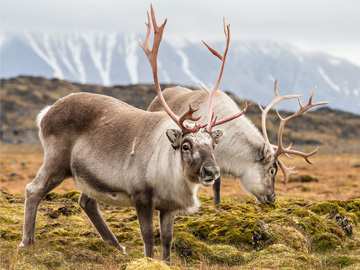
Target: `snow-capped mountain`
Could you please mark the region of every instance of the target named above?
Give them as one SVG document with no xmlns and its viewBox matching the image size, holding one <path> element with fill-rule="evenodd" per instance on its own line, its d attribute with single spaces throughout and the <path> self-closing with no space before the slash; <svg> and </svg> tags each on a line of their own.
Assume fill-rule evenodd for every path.
<svg viewBox="0 0 360 270">
<path fill-rule="evenodd" d="M 107 85 L 147 84 L 153 82 L 150 66 L 144 53 L 137 42 L 140 38 L 144 39 L 144 35 L 95 32 L 75 32 L 9 33 L 3 33 L 0 40 L 1 78 L 8 78 L 22 75 L 43 76 L 49 78 L 55 77 L 75 82 Z M 278 89 L 280 94 L 288 94 L 295 93 L 303 95 L 302 103 L 306 103 L 314 86 L 318 87 L 313 101 L 330 101 L 330 107 L 360 114 L 360 67 L 345 60 L 320 53 L 305 53 L 290 45 L 271 42 L 246 42 L 233 40 L 230 44 L 230 48 L 223 78 L 219 88 L 223 90 L 230 91 L 239 97 L 253 100 L 262 104 L 266 104 L 273 98 L 273 86 L 275 78 L 278 77 Z M 160 46 L 158 67 L 160 82 L 178 84 L 198 87 L 199 82 L 209 87 L 213 86 L 217 79 L 220 67 L 220 61 L 210 54 L 199 38 L 197 43 L 184 40 L 164 40 Z M 296 103 L 284 102 L 279 108 L 293 110 L 298 109 Z M 222 51 L 224 47 L 224 39 L 210 43 L 213 48 Z"/>
</svg>

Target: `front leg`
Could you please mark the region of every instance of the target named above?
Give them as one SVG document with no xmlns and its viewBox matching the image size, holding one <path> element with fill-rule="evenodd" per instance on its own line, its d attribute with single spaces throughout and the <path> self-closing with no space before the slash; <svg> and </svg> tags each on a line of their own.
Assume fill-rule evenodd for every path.
<svg viewBox="0 0 360 270">
<path fill-rule="evenodd" d="M 114 234 L 111 231 L 105 222 L 100 212 L 98 202 L 95 200 L 89 197 L 84 193 L 82 193 L 80 197 L 78 202 L 80 206 L 85 212 L 99 233 L 103 240 L 121 251 L 126 254 L 125 249 L 125 247 L 121 246 L 118 241 Z"/>
<path fill-rule="evenodd" d="M 170 261 L 171 245 L 172 244 L 173 232 L 174 219 L 175 215 L 174 212 L 164 211 L 160 211 L 159 217 L 160 221 L 160 233 L 161 237 L 162 253 L 162 260 Z"/>
<path fill-rule="evenodd" d="M 154 236 L 155 238 L 153 223 L 153 211 L 154 211 L 152 202 L 151 198 L 145 200 L 143 199 L 135 199 L 135 203 L 141 234 L 144 244 L 144 252 L 146 257 L 149 257 L 154 258 L 154 249 L 153 251 L 154 243 Z"/>
<path fill-rule="evenodd" d="M 213 205 L 215 206 L 220 203 L 220 199 L 221 195 L 220 197 L 221 181 L 221 176 L 218 176 L 220 177 L 216 179 L 213 185 L 214 196 L 214 200 Z"/>
</svg>

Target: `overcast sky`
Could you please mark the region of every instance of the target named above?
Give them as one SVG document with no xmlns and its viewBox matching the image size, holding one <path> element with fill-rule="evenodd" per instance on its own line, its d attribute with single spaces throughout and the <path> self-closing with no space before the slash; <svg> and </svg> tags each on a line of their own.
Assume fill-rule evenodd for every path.
<svg viewBox="0 0 360 270">
<path fill-rule="evenodd" d="M 360 1 L 356 0 L 223 0 L 190 0 L 156 0 L 150 1 L 138 0 L 6 0 L 1 0 L 1 31 L 26 30 L 89 30 L 145 33 L 146 12 L 152 1 L 159 23 L 168 18 L 164 38 L 184 37 L 197 41 L 202 39 L 223 38 L 222 25 L 222 17 L 225 16 L 226 22 L 231 24 L 232 39 L 245 40 L 268 40 L 292 44 L 305 51 L 321 51 L 339 57 L 344 58 L 360 66 Z"/>
</svg>

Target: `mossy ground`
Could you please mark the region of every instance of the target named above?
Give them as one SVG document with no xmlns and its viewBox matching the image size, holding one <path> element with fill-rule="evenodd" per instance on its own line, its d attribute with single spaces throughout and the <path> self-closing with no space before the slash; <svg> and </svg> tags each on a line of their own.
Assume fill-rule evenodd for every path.
<svg viewBox="0 0 360 270">
<path fill-rule="evenodd" d="M 360 199 L 341 201 L 334 200 L 318 202 L 302 199 L 279 197 L 276 203 L 268 205 L 260 205 L 251 198 L 244 196 L 222 198 L 222 203 L 214 208 L 212 204 L 212 197 L 204 195 L 200 197 L 202 208 L 198 213 L 191 216 L 177 216 L 175 222 L 171 264 L 157 264 L 159 261 L 143 260 L 143 248 L 135 210 L 131 208 L 121 209 L 101 204 L 101 211 L 109 226 L 130 255 L 125 255 L 103 242 L 97 234 L 95 229 L 77 204 L 79 193 L 72 191 L 64 194 L 51 193 L 40 203 L 36 225 L 36 244 L 32 247 L 18 248 L 22 235 L 24 196 L 1 193 L 0 206 L 1 211 L 0 222 L 1 269 L 132 269 L 138 265 L 147 265 L 149 269 L 360 269 Z M 161 249 L 158 229 L 156 229 L 156 240 L 155 255 L 156 259 L 161 259 Z M 158 220 L 155 216 L 155 227 L 158 228 Z"/>
</svg>

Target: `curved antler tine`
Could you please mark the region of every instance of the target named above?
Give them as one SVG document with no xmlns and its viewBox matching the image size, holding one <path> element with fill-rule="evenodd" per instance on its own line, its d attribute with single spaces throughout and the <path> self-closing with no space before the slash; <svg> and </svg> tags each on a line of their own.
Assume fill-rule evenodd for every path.
<svg viewBox="0 0 360 270">
<path fill-rule="evenodd" d="M 140 39 L 139 41 L 140 45 L 143 49 L 145 52 L 149 52 L 150 53 L 149 39 L 151 32 L 151 25 L 149 12 L 147 12 L 148 22 L 144 24 L 147 26 L 147 31 L 146 38 L 144 44 Z"/>
<path fill-rule="evenodd" d="M 189 107 L 188 111 L 183 114 L 179 119 L 179 121 L 180 123 L 185 121 L 186 120 L 198 121 L 201 117 L 201 115 L 197 117 L 194 117 L 193 114 L 194 113 L 200 109 L 200 106 L 194 109 L 192 108 L 190 103 L 189 102 Z"/>
<path fill-rule="evenodd" d="M 319 146 L 317 146 L 314 150 L 308 153 L 301 152 L 296 150 L 292 150 L 287 148 L 288 149 L 283 149 L 282 153 L 280 154 L 290 154 L 297 155 L 304 158 L 307 163 L 312 164 L 313 164 L 313 162 L 309 160 L 309 156 L 310 157 L 314 155 L 318 152 L 319 148 Z"/>
<path fill-rule="evenodd" d="M 222 55 L 218 52 L 209 46 L 206 42 L 202 40 L 202 41 L 212 54 L 219 58 L 221 62 L 223 59 L 223 55 Z"/>
<path fill-rule="evenodd" d="M 193 114 L 194 113 L 200 109 L 200 106 L 194 109 L 192 108 L 190 102 L 189 105 L 189 110 L 182 115 L 179 119 L 179 124 L 181 125 L 181 129 L 185 132 L 194 132 L 198 131 L 201 127 L 197 122 L 193 128 L 189 128 L 184 125 L 184 121 L 186 120 L 197 121 L 201 118 L 201 115 L 197 117 L 194 117 Z"/>
<path fill-rule="evenodd" d="M 252 104 L 252 102 L 250 102 L 249 106 L 246 102 L 245 108 L 241 111 L 238 113 L 234 115 L 224 119 L 216 122 L 216 120 L 212 125 L 212 127 L 228 122 L 239 117 L 245 113 Z"/>
<path fill-rule="evenodd" d="M 155 13 L 151 3 L 151 20 L 150 22 L 150 18 L 149 11 L 147 14 L 148 18 L 147 29 L 147 33 L 145 42 L 139 41 L 140 45 L 143 49 L 150 63 L 152 69 L 154 82 L 155 87 L 160 101 L 164 109 L 177 125 L 181 128 L 183 132 L 195 132 L 200 129 L 200 125 L 197 124 L 191 129 L 186 128 L 183 124 L 183 120 L 188 119 L 194 121 L 199 120 L 201 116 L 199 117 L 193 117 L 192 113 L 198 110 L 199 108 L 193 110 L 190 105 L 189 112 L 185 113 L 187 115 L 185 119 L 181 119 L 182 122 L 180 124 L 180 120 L 170 108 L 166 102 L 163 96 L 160 85 L 158 77 L 157 64 L 157 57 L 159 48 L 162 38 L 163 33 L 167 20 L 166 18 L 164 22 L 160 27 L 157 23 Z M 149 39 L 151 31 L 151 22 L 152 22 L 154 29 L 154 39 L 152 49 L 150 49 L 149 43 Z"/>
<path fill-rule="evenodd" d="M 287 150 L 291 150 L 292 146 L 292 143 L 290 143 L 290 145 L 285 149 Z M 288 159 L 293 159 L 288 153 L 284 153 L 286 157 L 290 158 Z"/>
<path fill-rule="evenodd" d="M 277 78 L 275 78 L 274 86 L 274 90 L 276 98 L 278 96 L 279 96 L 277 88 Z"/>
<path fill-rule="evenodd" d="M 296 168 L 294 167 L 286 167 L 282 161 L 278 159 L 278 162 L 280 167 L 283 172 L 284 176 L 284 184 L 288 183 L 289 177 L 289 176 L 293 174 L 297 174 L 299 172 L 294 170 Z"/>
<path fill-rule="evenodd" d="M 215 124 L 214 119 L 212 116 L 212 110 L 215 94 L 219 86 L 224 70 L 225 63 L 230 41 L 230 25 L 226 25 L 225 22 L 225 18 L 223 19 L 224 27 L 224 31 L 226 39 L 226 46 L 223 55 L 222 55 L 218 52 L 212 48 L 206 43 L 203 40 L 203 42 L 210 51 L 213 54 L 217 57 L 222 61 L 222 63 L 219 76 L 217 81 L 213 89 L 209 90 L 204 87 L 200 85 L 205 91 L 209 93 L 210 97 L 209 98 L 208 110 L 207 115 L 208 124 L 206 128 L 207 131 L 210 132 L 212 128 Z"/>
<path fill-rule="evenodd" d="M 288 95 L 280 96 L 277 89 L 277 79 L 276 77 L 274 84 L 274 89 L 275 97 L 265 109 L 262 108 L 260 104 L 259 103 L 259 107 L 262 112 L 262 117 L 261 121 L 263 136 L 266 142 L 268 142 L 270 145 L 270 142 L 268 138 L 266 127 L 266 120 L 267 114 L 270 110 L 273 107 L 278 103 L 283 100 L 288 99 L 294 98 L 298 98 L 302 95 Z"/>
<path fill-rule="evenodd" d="M 230 23 L 227 27 L 225 21 L 225 16 L 223 16 L 223 23 L 224 33 L 227 39 L 228 37 L 228 36 L 230 33 L 229 29 L 230 25 Z"/>
<path fill-rule="evenodd" d="M 209 94 L 210 94 L 210 90 L 205 87 L 202 83 L 199 83 L 200 87 L 204 90 Z"/>
</svg>

